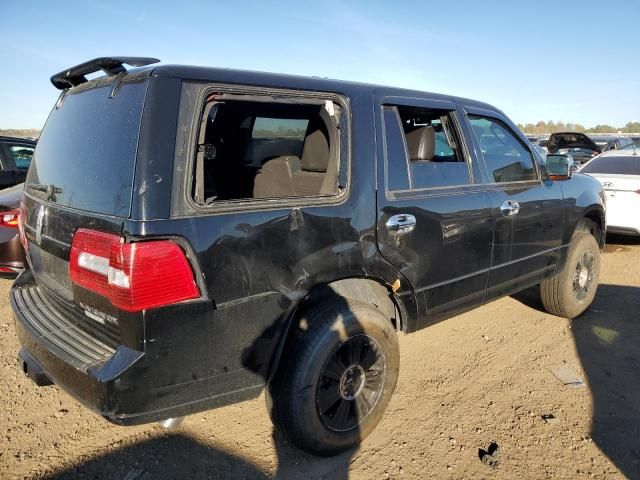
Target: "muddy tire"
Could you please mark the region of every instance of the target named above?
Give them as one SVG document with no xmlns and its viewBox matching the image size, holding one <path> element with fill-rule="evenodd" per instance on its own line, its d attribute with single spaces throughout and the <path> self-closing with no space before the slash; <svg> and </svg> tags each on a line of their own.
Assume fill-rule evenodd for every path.
<svg viewBox="0 0 640 480">
<path fill-rule="evenodd" d="M 586 310 L 593 301 L 597 289 L 600 270 L 600 250 L 597 240 L 593 235 L 582 230 L 577 230 L 572 239 L 564 268 L 554 276 L 540 283 L 540 294 L 542 302 L 546 311 L 554 315 L 571 319 L 576 318 Z"/>
<path fill-rule="evenodd" d="M 382 417 L 396 386 L 399 366 L 399 349 L 395 330 L 389 319 L 375 307 L 360 302 L 338 299 L 330 303 L 316 306 L 294 321 L 291 334 L 277 372 L 267 389 L 267 405 L 276 428 L 295 446 L 312 454 L 324 456 L 333 455 L 357 446 L 375 427 Z"/>
</svg>

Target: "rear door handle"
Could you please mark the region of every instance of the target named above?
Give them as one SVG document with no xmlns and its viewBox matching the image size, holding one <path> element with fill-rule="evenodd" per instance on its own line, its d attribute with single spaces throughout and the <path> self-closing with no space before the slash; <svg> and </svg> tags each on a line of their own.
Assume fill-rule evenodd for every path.
<svg viewBox="0 0 640 480">
<path fill-rule="evenodd" d="M 502 203 L 500 210 L 504 216 L 509 216 L 518 215 L 520 207 L 518 202 L 514 200 L 507 200 Z"/>
<path fill-rule="evenodd" d="M 385 225 L 393 234 L 400 235 L 408 233 L 414 230 L 416 225 L 416 219 L 414 215 L 408 214 L 398 214 L 394 215 L 388 219 Z"/>
</svg>

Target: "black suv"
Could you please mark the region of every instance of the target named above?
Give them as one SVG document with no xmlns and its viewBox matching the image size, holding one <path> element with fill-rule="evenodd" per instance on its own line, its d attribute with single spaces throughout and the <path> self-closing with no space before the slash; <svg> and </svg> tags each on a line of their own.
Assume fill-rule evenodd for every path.
<svg viewBox="0 0 640 480">
<path fill-rule="evenodd" d="M 124 426 L 165 420 L 255 397 L 266 387 L 269 413 L 277 427 L 296 445 L 315 454 L 330 455 L 353 446 L 370 433 L 381 418 L 397 383 L 399 362 L 397 331 L 409 333 L 539 283 L 543 305 L 553 314 L 573 318 L 587 309 L 596 292 L 605 225 L 603 194 L 597 180 L 566 170 L 549 176 L 554 161 L 542 166 L 525 137 L 500 110 L 475 101 L 423 92 L 321 79 L 189 66 L 146 66 L 158 60 L 128 57 L 95 59 L 51 77 L 62 92 L 40 136 L 21 204 L 21 234 L 31 266 L 14 283 L 11 294 L 23 370 L 40 385 L 53 381 L 106 419 Z M 84 75 L 100 70 L 107 75 L 87 81 Z M 124 70 L 123 63 L 142 68 Z"/>
<path fill-rule="evenodd" d="M 22 138 L 0 136 L 0 189 L 13 186 L 24 181 L 28 169 L 37 143 L 33 140 Z"/>
</svg>

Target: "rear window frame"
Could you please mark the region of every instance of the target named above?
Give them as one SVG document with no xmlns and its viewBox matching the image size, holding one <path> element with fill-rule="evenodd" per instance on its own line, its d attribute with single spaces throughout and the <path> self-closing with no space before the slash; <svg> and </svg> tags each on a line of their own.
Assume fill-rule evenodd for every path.
<svg viewBox="0 0 640 480">
<path fill-rule="evenodd" d="M 184 81 L 181 93 L 179 119 L 179 124 L 190 124 L 188 132 L 179 131 L 176 140 L 176 159 L 174 163 L 174 177 L 170 217 L 179 218 L 197 215 L 215 215 L 227 213 L 237 213 L 313 206 L 336 205 L 344 203 L 349 197 L 352 184 L 352 133 L 351 106 L 348 97 L 341 93 L 262 86 L 235 85 L 212 82 L 207 83 Z M 345 187 L 335 195 L 290 197 L 267 199 L 262 198 L 258 199 L 250 198 L 218 201 L 205 206 L 197 204 L 191 194 L 195 180 L 196 148 L 203 109 L 207 98 L 214 93 L 247 96 L 246 101 L 253 101 L 251 96 L 258 97 L 274 96 L 274 103 L 297 101 L 304 103 L 321 104 L 318 102 L 329 100 L 338 104 L 341 110 L 340 128 L 336 130 L 340 138 L 338 147 L 340 159 L 338 177 L 345 175 Z"/>
</svg>

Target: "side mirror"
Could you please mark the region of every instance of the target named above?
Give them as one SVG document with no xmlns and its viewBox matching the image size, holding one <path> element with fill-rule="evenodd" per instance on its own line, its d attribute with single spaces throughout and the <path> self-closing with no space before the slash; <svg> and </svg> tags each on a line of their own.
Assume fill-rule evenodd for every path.
<svg viewBox="0 0 640 480">
<path fill-rule="evenodd" d="M 565 154 L 548 154 L 546 160 L 546 167 L 550 180 L 566 180 L 572 177 L 573 173 L 576 169 L 572 156 Z"/>
</svg>

